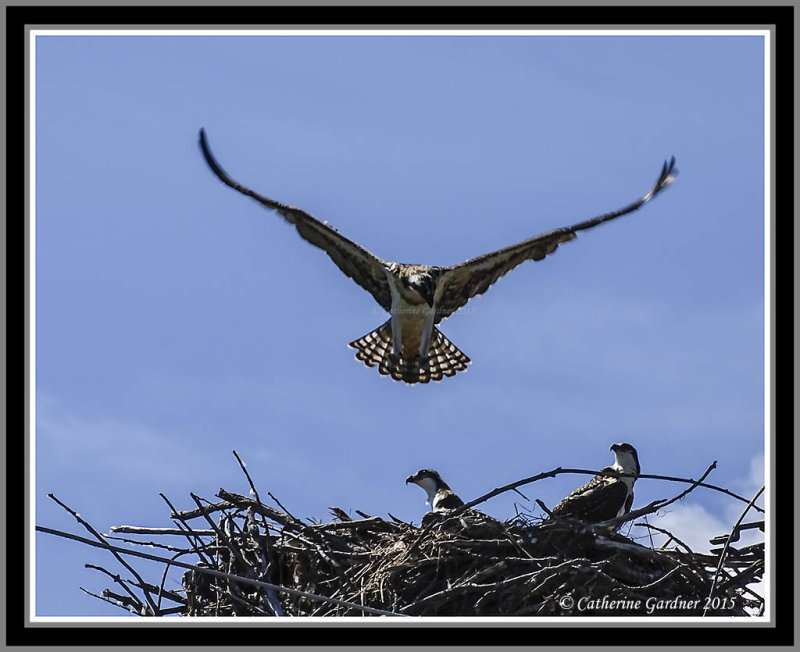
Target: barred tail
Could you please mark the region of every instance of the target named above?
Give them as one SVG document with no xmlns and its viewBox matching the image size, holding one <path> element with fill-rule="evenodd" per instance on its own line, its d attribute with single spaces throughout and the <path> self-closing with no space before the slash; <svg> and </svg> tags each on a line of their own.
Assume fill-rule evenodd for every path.
<svg viewBox="0 0 800 652">
<path fill-rule="evenodd" d="M 429 378 L 438 381 L 444 376 L 453 376 L 459 371 L 466 371 L 471 359 L 456 347 L 441 331 L 434 327 L 432 335 L 427 364 L 429 371 Z"/>
<path fill-rule="evenodd" d="M 396 380 L 401 380 L 408 384 L 427 383 L 432 380 L 439 381 L 445 376 L 453 376 L 459 371 L 465 371 L 471 360 L 446 338 L 437 328 L 433 329 L 428 360 L 422 360 L 418 357 L 409 360 L 401 357 L 397 358 L 392 357 L 392 340 L 391 319 L 378 328 L 348 345 L 357 350 L 355 357 L 369 367 L 378 366 L 378 370 L 381 375 L 389 375 Z"/>
</svg>

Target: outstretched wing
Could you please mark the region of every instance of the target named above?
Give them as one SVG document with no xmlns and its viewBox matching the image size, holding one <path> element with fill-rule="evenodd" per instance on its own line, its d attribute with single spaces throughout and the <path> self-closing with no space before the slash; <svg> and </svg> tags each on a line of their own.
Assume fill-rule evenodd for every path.
<svg viewBox="0 0 800 652">
<path fill-rule="evenodd" d="M 276 211 L 295 227 L 300 235 L 311 244 L 324 250 L 343 273 L 352 279 L 372 295 L 382 308 L 389 311 L 391 306 L 391 293 L 384 269 L 384 262 L 365 249 L 341 235 L 333 228 L 321 222 L 302 210 L 267 198 L 239 184 L 226 173 L 214 158 L 209 148 L 204 129 L 200 129 L 200 147 L 208 165 L 221 181 L 235 190 L 256 200 L 265 206 Z"/>
<path fill-rule="evenodd" d="M 672 183 L 677 173 L 674 156 L 670 161 L 664 163 L 660 176 L 654 186 L 643 196 L 624 208 L 566 227 L 559 228 L 533 237 L 506 248 L 468 260 L 460 264 L 442 269 L 434 302 L 437 308 L 436 324 L 466 304 L 472 297 L 484 293 L 494 282 L 526 260 L 541 260 L 556 250 L 561 243 L 567 242 L 577 237 L 577 231 L 588 229 L 636 210 Z"/>
</svg>

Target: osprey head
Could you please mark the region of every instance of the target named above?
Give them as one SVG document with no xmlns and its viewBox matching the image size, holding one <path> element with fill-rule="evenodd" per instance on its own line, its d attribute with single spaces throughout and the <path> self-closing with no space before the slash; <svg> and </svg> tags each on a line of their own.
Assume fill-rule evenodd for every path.
<svg viewBox="0 0 800 652">
<path fill-rule="evenodd" d="M 413 482 L 425 490 L 427 497 L 426 503 L 430 505 L 433 512 L 444 513 L 464 506 L 463 502 L 450 488 L 442 479 L 440 475 L 435 470 L 427 469 L 423 469 L 405 479 L 406 483 Z"/>
<path fill-rule="evenodd" d="M 406 484 L 411 483 L 420 484 L 424 481 L 435 483 L 437 489 L 442 483 L 441 477 L 437 471 L 430 469 L 422 469 L 414 474 L 407 477 L 406 480 Z"/>
<path fill-rule="evenodd" d="M 440 488 L 447 488 L 447 486 L 442 480 L 437 471 L 429 469 L 423 469 L 407 477 L 406 484 L 411 483 L 416 484 L 426 491 L 428 497 L 426 502 L 433 505 L 433 500 L 436 493 Z"/>
<path fill-rule="evenodd" d="M 615 466 L 621 467 L 623 473 L 633 473 L 638 475 L 640 472 L 640 466 L 637 451 L 633 446 L 627 443 L 615 443 L 609 448 L 615 454 Z"/>
<path fill-rule="evenodd" d="M 401 276 L 400 283 L 407 297 L 410 291 L 419 296 L 429 307 L 433 307 L 436 282 L 432 275 L 426 272 L 420 272 Z"/>
</svg>

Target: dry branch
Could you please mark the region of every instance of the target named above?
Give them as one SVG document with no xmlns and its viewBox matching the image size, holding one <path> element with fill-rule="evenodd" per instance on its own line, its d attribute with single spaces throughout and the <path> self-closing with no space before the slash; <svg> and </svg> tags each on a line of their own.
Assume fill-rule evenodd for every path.
<svg viewBox="0 0 800 652">
<path fill-rule="evenodd" d="M 574 469 L 555 469 L 497 489 L 445 516 L 426 514 L 421 528 L 390 516 L 388 520 L 356 511 L 362 518 L 356 521 L 339 508 L 330 507 L 334 522 L 309 524 L 292 515 L 270 492 L 266 492 L 279 508 L 264 505 L 240 457 L 236 456 L 250 486 L 252 498 L 221 489 L 214 504 L 191 494 L 196 508 L 180 512 L 165 498 L 178 529 L 120 526 L 111 530 L 132 537 L 147 535 L 148 541 L 126 540 L 132 548 L 115 547 L 98 535 L 100 542 L 42 527 L 36 529 L 110 551 L 119 559 L 127 555 L 158 561 L 165 566 L 160 582 L 146 583 L 124 562 L 135 578 L 127 581 L 99 566 L 93 566 L 110 577 L 127 595 L 106 592 L 97 597 L 139 614 L 178 614 L 194 616 L 531 616 L 542 615 L 603 616 L 668 615 L 693 616 L 711 615 L 748 616 L 763 609 L 764 601 L 753 589 L 764 573 L 764 543 L 733 548 L 741 530 L 759 527 L 759 523 L 742 523 L 749 509 L 756 509 L 754 496 L 729 534 L 713 539 L 724 546 L 708 554 L 696 554 L 672 532 L 638 522 L 680 546 L 670 549 L 643 546 L 615 531 L 621 522 L 651 513 L 703 486 L 739 499 L 735 494 L 704 482 L 715 463 L 697 480 L 659 476 L 646 476 L 690 485 L 671 499 L 663 499 L 607 523 L 592 525 L 568 519 L 540 519 L 519 514 L 504 523 L 469 508 L 503 492 L 560 473 L 598 473 Z M 191 541 L 191 549 L 178 550 L 172 559 L 137 550 L 161 537 L 171 538 L 179 534 Z M 164 589 L 169 568 L 185 569 L 181 590 Z M 162 610 L 162 597 L 180 604 Z M 192 565 L 177 558 L 192 554 L 197 560 Z M 199 518 L 203 528 L 195 529 L 191 523 Z"/>
</svg>

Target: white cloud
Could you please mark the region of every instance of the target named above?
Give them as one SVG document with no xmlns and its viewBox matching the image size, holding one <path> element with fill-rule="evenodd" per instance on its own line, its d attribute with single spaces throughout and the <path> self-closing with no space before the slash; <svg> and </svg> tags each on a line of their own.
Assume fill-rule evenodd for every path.
<svg viewBox="0 0 800 652">
<path fill-rule="evenodd" d="M 729 533 L 746 507 L 746 503 L 732 498 L 728 499 L 723 497 L 719 510 L 712 512 L 706 507 L 693 500 L 691 494 L 681 502 L 671 505 L 664 511 L 648 516 L 649 523 L 672 533 L 697 553 L 707 553 L 710 549 L 709 539 Z M 764 485 L 764 457 L 760 455 L 752 459 L 747 476 L 731 485 L 730 489 L 748 500 Z M 738 541 L 733 544 L 739 547 L 750 545 L 764 540 L 764 533 L 755 529 L 742 531 Z M 744 523 L 760 520 L 764 515 L 751 509 L 744 518 Z M 635 528 L 631 535 L 639 536 L 643 528 Z M 656 540 L 660 546 L 666 539 L 662 534 Z M 757 502 L 757 506 L 764 507 L 763 494 Z"/>
<path fill-rule="evenodd" d="M 36 456 L 39 461 L 47 460 L 59 468 L 71 467 L 77 471 L 90 465 L 100 468 L 112 469 L 115 475 L 133 475 L 137 480 L 174 476 L 186 462 L 192 463 L 186 457 L 187 450 L 180 449 L 171 433 L 161 431 L 145 424 L 100 416 L 78 416 L 52 397 L 39 395 L 37 399 L 36 432 Z"/>
<path fill-rule="evenodd" d="M 757 455 L 751 460 L 749 472 L 746 478 L 736 486 L 736 491 L 745 497 L 750 498 L 765 484 L 765 459 L 764 455 Z"/>
<path fill-rule="evenodd" d="M 301 473 L 304 469 L 302 456 L 283 452 L 285 446 L 273 440 L 238 444 L 234 437 L 211 436 L 188 425 L 169 427 L 154 425 L 143 419 L 102 415 L 90 410 L 80 411 L 72 405 L 48 394 L 38 393 L 35 436 L 35 462 L 38 500 L 47 492 L 82 498 L 90 497 L 94 504 L 107 503 L 120 510 L 129 501 L 141 508 L 142 495 L 155 496 L 160 492 L 195 492 L 207 497 L 222 486 L 234 491 L 247 489 L 246 480 L 231 452 L 235 447 L 245 462 L 250 463 L 250 473 L 257 477 L 264 474 L 263 469 L 271 469 L 270 479 L 294 472 Z"/>
<path fill-rule="evenodd" d="M 648 516 L 648 521 L 651 525 L 667 530 L 683 542 L 695 553 L 708 553 L 711 547 L 708 541 L 712 538 L 729 532 L 733 522 L 727 522 L 717 515 L 713 514 L 700 504 L 689 504 L 670 505 L 664 513 L 659 513 Z M 657 548 L 666 541 L 666 537 L 660 534 L 654 535 L 654 542 Z M 646 529 L 637 527 L 630 533 L 635 536 L 641 535 Z M 676 544 L 672 542 L 668 547 L 673 548 Z"/>
</svg>

